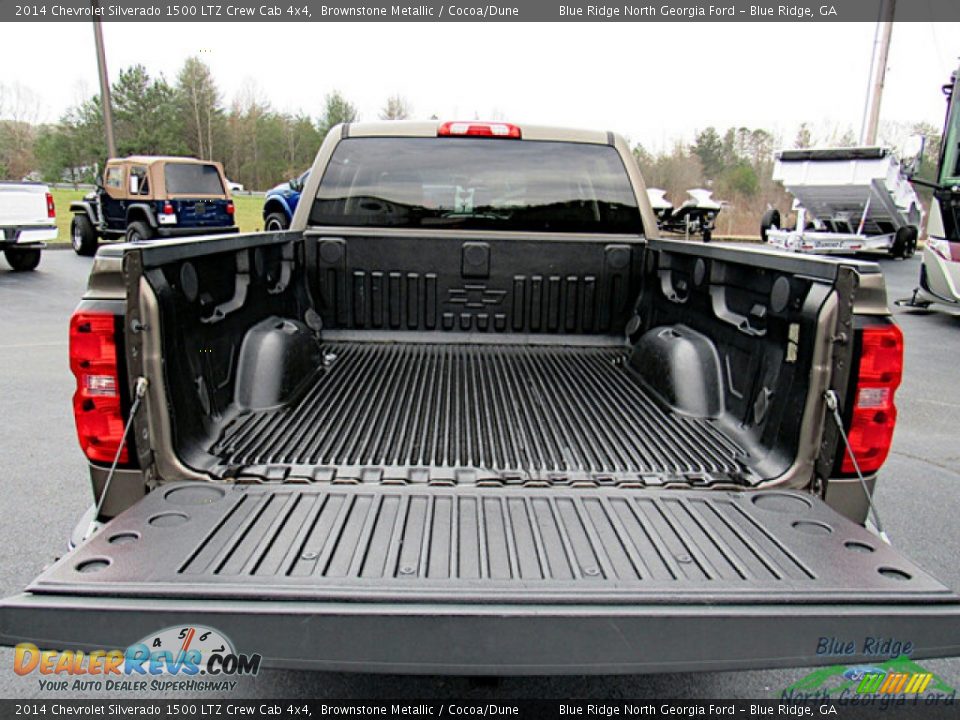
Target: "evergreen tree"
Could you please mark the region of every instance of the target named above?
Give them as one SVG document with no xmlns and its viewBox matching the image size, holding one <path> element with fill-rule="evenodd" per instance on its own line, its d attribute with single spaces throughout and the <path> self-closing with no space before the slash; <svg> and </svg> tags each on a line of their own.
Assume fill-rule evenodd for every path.
<svg viewBox="0 0 960 720">
<path fill-rule="evenodd" d="M 144 67 L 138 64 L 120 72 L 112 91 L 117 149 L 120 154 L 175 155 L 186 154 L 188 151 L 178 110 L 175 90 L 161 77 L 153 81 Z"/>
<path fill-rule="evenodd" d="M 705 176 L 710 179 L 715 178 L 720 174 L 724 164 L 724 151 L 723 144 L 715 128 L 708 127 L 696 137 L 696 141 L 692 149 L 695 154 L 699 157 Z"/>
<path fill-rule="evenodd" d="M 324 105 L 324 111 L 319 122 L 319 127 L 321 134 L 325 136 L 328 131 L 338 124 L 354 122 L 357 120 L 358 114 L 355 106 L 348 101 L 339 91 L 334 91 L 326 96 Z"/>
</svg>

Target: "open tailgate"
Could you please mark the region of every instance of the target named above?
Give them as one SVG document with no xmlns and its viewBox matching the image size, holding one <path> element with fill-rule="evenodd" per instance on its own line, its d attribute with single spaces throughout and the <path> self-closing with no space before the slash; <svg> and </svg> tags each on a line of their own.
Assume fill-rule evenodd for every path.
<svg viewBox="0 0 960 720">
<path fill-rule="evenodd" d="M 616 673 L 836 664 L 839 645 L 853 641 L 855 652 L 841 656 L 844 662 L 887 659 L 869 652 L 887 638 L 912 647 L 913 658 L 960 655 L 960 601 L 950 590 L 872 535 L 807 494 L 791 492 L 736 492 L 599 488 L 505 488 L 363 485 L 222 485 L 183 483 L 157 489 L 40 575 L 23 593 L 0 602 L 0 642 L 28 642 L 50 649 L 122 649 L 163 628 L 181 624 L 205 625 L 223 632 L 239 652 L 262 654 L 265 665 L 364 671 L 446 673 Z"/>
</svg>

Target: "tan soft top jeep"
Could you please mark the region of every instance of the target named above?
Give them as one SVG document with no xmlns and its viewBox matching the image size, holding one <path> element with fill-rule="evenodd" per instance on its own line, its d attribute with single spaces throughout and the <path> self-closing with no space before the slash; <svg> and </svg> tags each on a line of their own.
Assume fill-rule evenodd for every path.
<svg viewBox="0 0 960 720">
<path fill-rule="evenodd" d="M 237 232 L 233 204 L 221 163 L 190 158 L 165 156 L 130 156 L 108 160 L 98 189 L 70 206 L 74 216 L 71 226 L 71 241 L 76 252 L 81 255 L 94 255 L 99 240 L 121 239 L 136 241 L 159 237 L 176 237 Z"/>
</svg>

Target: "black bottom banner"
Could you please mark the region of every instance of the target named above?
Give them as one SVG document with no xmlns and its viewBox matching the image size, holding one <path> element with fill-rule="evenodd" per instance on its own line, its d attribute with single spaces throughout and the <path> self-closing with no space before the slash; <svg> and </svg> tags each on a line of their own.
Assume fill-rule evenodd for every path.
<svg viewBox="0 0 960 720">
<path fill-rule="evenodd" d="M 608 701 L 538 700 L 477 701 L 469 700 L 418 701 L 414 700 L 333 700 L 217 701 L 213 702 L 156 700 L 0 700 L 0 718 L 28 717 L 112 718 L 135 717 L 166 718 L 376 718 L 591 718 L 706 718 L 741 717 L 854 719 L 865 718 L 960 718 L 960 709 L 955 698 L 937 699 L 901 697 L 847 698 L 789 700 L 612 700 Z"/>
</svg>

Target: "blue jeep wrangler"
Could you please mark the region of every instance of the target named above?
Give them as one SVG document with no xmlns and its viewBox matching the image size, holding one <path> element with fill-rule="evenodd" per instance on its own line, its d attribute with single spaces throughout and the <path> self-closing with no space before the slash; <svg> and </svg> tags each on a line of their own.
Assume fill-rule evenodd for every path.
<svg viewBox="0 0 960 720">
<path fill-rule="evenodd" d="M 94 192 L 72 203 L 71 244 L 79 255 L 94 256 L 99 240 L 124 240 L 132 242 L 158 237 L 162 238 L 233 233 L 238 231 L 235 221 L 235 209 L 222 167 L 219 163 L 179 157 L 132 156 L 125 158 L 108 160 L 102 181 Z"/>
<path fill-rule="evenodd" d="M 284 230 L 289 227 L 295 210 L 298 204 L 302 190 L 311 171 L 307 170 L 298 177 L 287 182 L 276 186 L 267 191 L 263 211 L 264 231 L 270 231 Z"/>
</svg>

